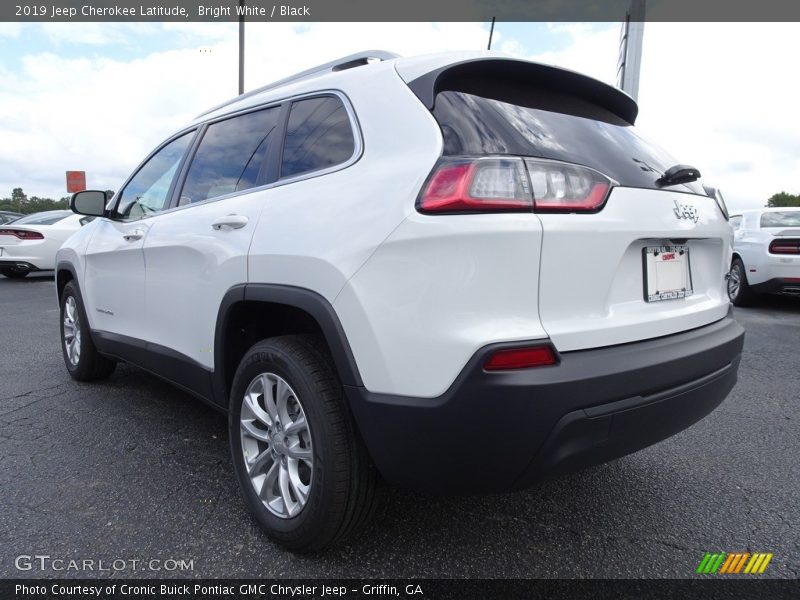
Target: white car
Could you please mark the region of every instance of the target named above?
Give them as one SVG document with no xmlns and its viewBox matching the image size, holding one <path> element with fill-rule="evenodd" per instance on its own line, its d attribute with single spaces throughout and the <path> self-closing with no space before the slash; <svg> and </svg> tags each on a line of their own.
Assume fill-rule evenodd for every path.
<svg viewBox="0 0 800 600">
<path fill-rule="evenodd" d="M 750 306 L 759 294 L 781 294 L 800 297 L 800 208 L 765 208 L 745 211 L 731 216 L 730 222 L 734 232 L 734 248 L 728 284 L 728 293 L 731 300 L 737 306 Z"/>
<path fill-rule="evenodd" d="M 576 73 L 491 53 L 447 54 L 409 58 L 374 52 L 345 58 L 234 99 L 201 115 L 158 146 L 109 201 L 102 191 L 83 191 L 72 198 L 73 211 L 100 217 L 69 240 L 58 253 L 56 276 L 65 367 L 77 381 L 107 377 L 121 359 L 148 369 L 228 414 L 233 465 L 248 509 L 272 538 L 294 550 L 318 550 L 357 531 L 377 508 L 378 474 L 392 485 L 438 493 L 517 490 L 539 479 L 628 454 L 685 429 L 718 406 L 735 384 L 744 331 L 732 318 L 725 282 L 731 255 L 731 231 L 723 206 L 699 187 L 697 169 L 680 164 L 635 132 L 636 103 L 621 91 Z"/>
<path fill-rule="evenodd" d="M 0 274 L 10 278 L 22 278 L 34 271 L 54 269 L 56 252 L 64 242 L 83 225 L 92 221 L 93 217 L 77 215 L 67 209 L 30 214 L 5 225 L 0 225 Z"/>
</svg>

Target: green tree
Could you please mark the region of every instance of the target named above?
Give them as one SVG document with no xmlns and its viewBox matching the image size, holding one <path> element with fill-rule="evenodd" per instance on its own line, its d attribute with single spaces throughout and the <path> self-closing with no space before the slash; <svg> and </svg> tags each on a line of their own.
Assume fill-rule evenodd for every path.
<svg viewBox="0 0 800 600">
<path fill-rule="evenodd" d="M 782 192 L 775 194 L 768 199 L 766 206 L 769 207 L 800 207 L 800 194 L 796 195 L 790 194 L 782 191 Z"/>
<path fill-rule="evenodd" d="M 11 197 L 12 203 L 16 204 L 17 212 L 22 212 L 23 205 L 27 203 L 27 197 L 24 193 L 21 187 L 13 188 Z"/>
</svg>

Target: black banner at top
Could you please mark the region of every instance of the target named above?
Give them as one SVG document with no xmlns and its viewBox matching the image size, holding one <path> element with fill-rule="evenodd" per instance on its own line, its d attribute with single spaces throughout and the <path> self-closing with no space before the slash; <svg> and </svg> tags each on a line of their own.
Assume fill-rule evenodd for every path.
<svg viewBox="0 0 800 600">
<path fill-rule="evenodd" d="M 134 0 L 4 0 L 0 5 L 0 21 L 35 22 L 117 22 L 121 21 L 190 22 L 237 21 L 242 17 L 249 21 L 314 22 L 490 21 L 493 17 L 498 21 L 605 22 L 624 21 L 627 15 L 643 14 L 633 6 L 643 0 L 327 0 Z M 734 1 L 730 0 L 644 0 L 644 20 L 676 22 L 761 21 L 800 21 L 800 2 L 789 0 Z"/>
</svg>

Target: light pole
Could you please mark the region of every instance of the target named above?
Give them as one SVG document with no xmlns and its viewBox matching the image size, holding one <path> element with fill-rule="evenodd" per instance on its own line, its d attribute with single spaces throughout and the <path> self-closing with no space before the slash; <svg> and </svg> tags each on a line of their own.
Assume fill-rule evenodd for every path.
<svg viewBox="0 0 800 600">
<path fill-rule="evenodd" d="M 617 86 L 630 95 L 634 100 L 638 100 L 639 77 L 640 73 L 645 14 L 646 10 L 645 0 L 631 0 L 630 7 L 626 14 L 626 18 L 621 30 L 619 58 L 617 69 Z"/>
<path fill-rule="evenodd" d="M 244 0 L 239 0 L 240 13 L 239 16 L 239 63 L 238 92 L 240 96 L 244 93 L 244 39 L 245 35 L 244 28 Z"/>
</svg>

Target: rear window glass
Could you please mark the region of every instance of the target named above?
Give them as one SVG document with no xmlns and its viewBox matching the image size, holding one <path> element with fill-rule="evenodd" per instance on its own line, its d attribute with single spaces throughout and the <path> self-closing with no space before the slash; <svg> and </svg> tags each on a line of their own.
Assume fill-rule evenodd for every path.
<svg viewBox="0 0 800 600">
<path fill-rule="evenodd" d="M 680 162 L 638 134 L 633 127 L 617 119 L 589 118 L 531 107 L 456 91 L 444 91 L 437 95 L 433 113 L 442 130 L 445 155 L 484 155 L 491 154 L 532 156 L 564 161 L 594 168 L 617 181 L 623 186 L 657 188 L 656 181 L 667 169 Z M 702 194 L 703 190 L 697 183 L 668 188 Z"/>
<path fill-rule="evenodd" d="M 35 214 L 20 218 L 13 223 L 20 225 L 24 224 L 33 225 L 52 225 L 64 219 L 72 214 L 74 214 L 68 211 L 63 213 L 57 213 Z"/>
<path fill-rule="evenodd" d="M 774 212 L 763 213 L 760 222 L 762 228 L 779 227 L 800 227 L 800 210 L 796 211 Z"/>
</svg>

